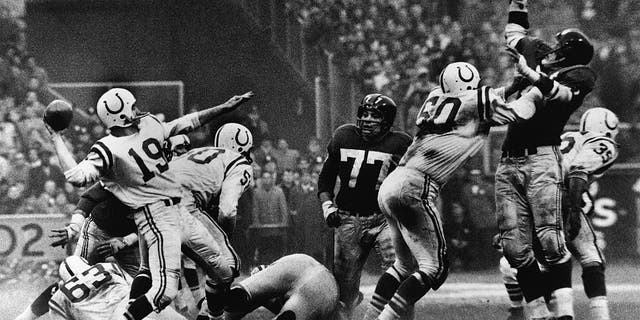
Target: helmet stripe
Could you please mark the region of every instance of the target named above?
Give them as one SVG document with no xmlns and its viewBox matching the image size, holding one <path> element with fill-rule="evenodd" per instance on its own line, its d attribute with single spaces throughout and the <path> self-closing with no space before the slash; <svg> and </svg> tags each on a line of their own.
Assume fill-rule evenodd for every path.
<svg viewBox="0 0 640 320">
<path fill-rule="evenodd" d="M 71 277 L 75 276 L 75 274 L 70 267 L 66 260 L 62 263 L 64 264 L 65 268 Z"/>
</svg>

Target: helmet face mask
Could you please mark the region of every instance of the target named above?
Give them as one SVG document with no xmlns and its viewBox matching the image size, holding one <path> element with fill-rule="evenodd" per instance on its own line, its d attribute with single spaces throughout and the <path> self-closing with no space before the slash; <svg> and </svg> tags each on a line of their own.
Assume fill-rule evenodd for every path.
<svg viewBox="0 0 640 320">
<path fill-rule="evenodd" d="M 588 38 L 579 29 L 569 28 L 571 29 L 566 29 L 556 34 L 556 46 L 542 55 L 541 64 L 545 69 L 556 69 L 578 65 L 587 65 L 591 60 L 594 53 L 594 49 Z"/>
<path fill-rule="evenodd" d="M 618 133 L 619 118 L 614 113 L 607 109 L 598 107 L 599 108 L 592 108 L 586 111 L 582 116 L 580 120 L 580 132 L 586 132 L 601 133 L 615 140 Z"/>
<path fill-rule="evenodd" d="M 362 137 L 366 140 L 371 140 L 386 134 L 390 129 L 396 116 L 397 108 L 394 101 L 388 97 L 380 94 L 369 94 L 363 98 L 357 112 L 357 120 L 356 124 Z"/>
</svg>

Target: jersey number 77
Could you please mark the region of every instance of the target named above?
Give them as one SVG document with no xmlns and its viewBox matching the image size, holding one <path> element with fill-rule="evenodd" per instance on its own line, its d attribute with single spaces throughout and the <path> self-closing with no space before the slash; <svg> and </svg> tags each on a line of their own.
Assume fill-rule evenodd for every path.
<svg viewBox="0 0 640 320">
<path fill-rule="evenodd" d="M 382 161 L 376 184 L 375 189 L 378 190 L 382 182 L 387 175 L 391 164 L 392 155 L 388 153 L 373 151 L 368 151 L 356 149 L 340 148 L 340 162 L 347 162 L 351 159 L 354 159 L 353 166 L 351 170 L 348 185 L 351 188 L 355 188 L 359 174 L 360 175 L 363 163 L 365 164 L 374 165 L 378 161 Z"/>
</svg>

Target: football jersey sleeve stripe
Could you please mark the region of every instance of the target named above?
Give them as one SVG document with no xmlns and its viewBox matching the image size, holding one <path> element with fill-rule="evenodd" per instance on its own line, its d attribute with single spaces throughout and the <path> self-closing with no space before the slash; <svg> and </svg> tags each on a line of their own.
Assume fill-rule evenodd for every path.
<svg viewBox="0 0 640 320">
<path fill-rule="evenodd" d="M 485 109 L 485 119 L 491 119 L 492 117 L 491 113 L 492 113 L 491 107 L 490 92 L 490 87 L 485 86 L 483 89 L 484 93 L 483 91 L 484 98 L 485 100 L 483 104 Z"/>
<path fill-rule="evenodd" d="M 102 147 L 106 156 L 107 162 L 107 169 L 110 171 L 113 165 L 113 156 L 110 150 L 103 142 L 99 141 L 95 143 L 97 144 L 95 145 Z"/>
<path fill-rule="evenodd" d="M 66 315 L 63 308 L 54 300 L 52 298 L 49 302 L 49 306 L 50 310 L 52 310 L 58 313 L 63 317 L 66 318 Z"/>
<path fill-rule="evenodd" d="M 244 159 L 247 164 L 248 162 L 244 156 L 239 156 L 228 164 L 225 169 L 224 174 L 225 179 L 228 173 L 232 168 L 238 164 Z"/>
<path fill-rule="evenodd" d="M 101 160 L 103 162 L 103 166 L 101 169 L 102 173 L 103 172 L 107 171 L 108 166 L 108 162 L 103 152 L 97 147 L 92 147 L 90 150 L 90 152 L 92 152 L 98 155 L 98 156 Z"/>
<path fill-rule="evenodd" d="M 483 121 L 487 118 L 485 118 L 483 102 L 482 95 L 482 88 L 478 88 L 480 89 L 476 89 L 477 93 L 477 106 L 478 116 L 481 122 L 482 121 Z"/>
</svg>

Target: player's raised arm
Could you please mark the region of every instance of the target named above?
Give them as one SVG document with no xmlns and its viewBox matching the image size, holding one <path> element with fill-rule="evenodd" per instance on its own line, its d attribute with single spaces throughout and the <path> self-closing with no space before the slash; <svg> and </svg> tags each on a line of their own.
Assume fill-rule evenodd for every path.
<svg viewBox="0 0 640 320">
<path fill-rule="evenodd" d="M 488 110 L 484 112 L 488 120 L 491 125 L 501 125 L 528 120 L 535 114 L 537 104 L 541 102 L 543 98 L 542 94 L 537 90 L 531 90 L 526 93 L 515 101 L 508 103 L 504 101 L 504 88 L 493 89 L 484 87 L 477 90 L 482 90 L 481 97 L 485 102 L 479 102 L 482 106 L 489 101 L 489 105 L 484 107 Z"/>
<path fill-rule="evenodd" d="M 528 17 L 527 0 L 511 0 L 509 6 L 508 22 L 505 28 L 505 39 L 508 46 L 519 49 L 518 42 L 527 36 L 529 27 L 530 27 Z"/>
<path fill-rule="evenodd" d="M 254 93 L 250 91 L 240 95 L 234 96 L 224 103 L 203 110 L 188 114 L 172 121 L 163 124 L 165 128 L 165 136 L 168 137 L 183 133 L 189 132 L 211 121 L 216 117 L 224 113 L 230 112 L 234 110 L 242 104 L 253 97 Z"/>
</svg>

